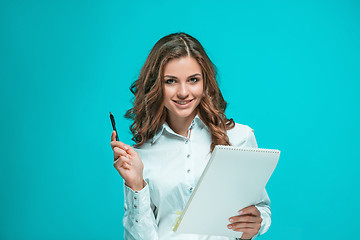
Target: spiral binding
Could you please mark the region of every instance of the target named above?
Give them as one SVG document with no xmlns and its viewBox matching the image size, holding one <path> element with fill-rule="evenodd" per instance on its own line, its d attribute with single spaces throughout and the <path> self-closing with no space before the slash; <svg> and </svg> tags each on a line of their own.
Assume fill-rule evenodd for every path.
<svg viewBox="0 0 360 240">
<path fill-rule="evenodd" d="M 279 154 L 280 152 L 280 151 L 276 149 L 272 149 L 254 148 L 247 148 L 231 146 L 223 145 L 216 145 L 216 148 L 220 149 L 224 149 L 242 151 L 255 152 L 272 153 Z"/>
</svg>

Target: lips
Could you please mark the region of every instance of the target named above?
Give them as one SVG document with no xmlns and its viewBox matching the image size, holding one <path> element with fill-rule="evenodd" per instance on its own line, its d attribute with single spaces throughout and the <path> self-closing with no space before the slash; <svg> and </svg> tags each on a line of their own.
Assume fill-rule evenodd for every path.
<svg viewBox="0 0 360 240">
<path fill-rule="evenodd" d="M 192 104 L 194 99 L 190 99 L 192 100 L 173 100 L 173 103 L 174 101 L 176 107 L 180 109 L 186 109 L 190 108 L 193 104 Z"/>
<path fill-rule="evenodd" d="M 178 100 L 180 101 L 173 100 L 174 102 L 180 105 L 185 105 L 191 102 L 193 99 L 189 100 L 180 100 L 182 101 Z"/>
</svg>

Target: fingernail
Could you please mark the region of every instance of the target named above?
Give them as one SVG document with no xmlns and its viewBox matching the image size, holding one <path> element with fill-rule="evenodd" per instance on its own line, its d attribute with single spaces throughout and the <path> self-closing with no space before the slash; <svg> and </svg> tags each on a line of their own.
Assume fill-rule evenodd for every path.
<svg viewBox="0 0 360 240">
<path fill-rule="evenodd" d="M 240 215 L 244 212 L 240 210 L 238 213 L 239 213 Z"/>
<path fill-rule="evenodd" d="M 228 225 L 228 228 L 231 229 L 232 227 L 232 225 Z"/>
<path fill-rule="evenodd" d="M 234 220 L 230 218 L 229 220 L 230 222 L 234 222 Z"/>
</svg>

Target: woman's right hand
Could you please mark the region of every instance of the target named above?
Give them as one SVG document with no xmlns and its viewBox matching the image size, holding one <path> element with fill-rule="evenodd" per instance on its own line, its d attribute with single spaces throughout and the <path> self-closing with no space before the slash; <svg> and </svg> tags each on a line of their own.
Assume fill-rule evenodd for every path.
<svg viewBox="0 0 360 240">
<path fill-rule="evenodd" d="M 116 133 L 117 132 L 113 131 L 111 137 L 111 146 L 113 150 L 114 154 L 114 162 L 113 164 L 116 169 L 124 180 L 126 185 L 135 191 L 140 191 L 144 187 L 143 172 L 143 168 L 144 166 L 138 154 L 132 147 L 121 142 L 116 140 Z"/>
</svg>

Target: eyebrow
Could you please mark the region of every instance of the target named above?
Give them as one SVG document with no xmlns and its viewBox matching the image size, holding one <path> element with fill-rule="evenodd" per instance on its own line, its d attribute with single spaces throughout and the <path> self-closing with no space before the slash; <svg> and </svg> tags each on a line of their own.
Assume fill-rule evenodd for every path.
<svg viewBox="0 0 360 240">
<path fill-rule="evenodd" d="M 194 77 L 197 76 L 201 76 L 201 74 L 199 73 L 195 73 L 197 74 L 190 75 L 188 78 Z M 177 77 L 176 76 L 166 75 L 164 77 L 174 78 L 177 79 Z"/>
</svg>

